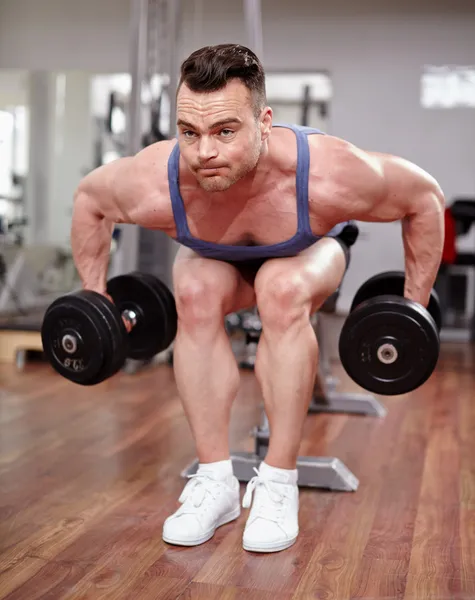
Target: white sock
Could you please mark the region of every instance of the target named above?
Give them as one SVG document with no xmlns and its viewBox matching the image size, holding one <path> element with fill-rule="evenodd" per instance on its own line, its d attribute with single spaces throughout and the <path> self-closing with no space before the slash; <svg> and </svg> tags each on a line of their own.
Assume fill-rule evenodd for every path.
<svg viewBox="0 0 475 600">
<path fill-rule="evenodd" d="M 233 468 L 231 459 L 210 463 L 199 463 L 198 472 L 207 472 L 212 473 L 220 479 L 226 479 L 233 475 Z"/>
<path fill-rule="evenodd" d="M 260 465 L 259 472 L 261 474 L 267 479 L 274 481 L 291 484 L 297 484 L 298 476 L 298 470 L 296 469 L 292 470 L 274 467 L 269 465 L 263 461 Z"/>
</svg>

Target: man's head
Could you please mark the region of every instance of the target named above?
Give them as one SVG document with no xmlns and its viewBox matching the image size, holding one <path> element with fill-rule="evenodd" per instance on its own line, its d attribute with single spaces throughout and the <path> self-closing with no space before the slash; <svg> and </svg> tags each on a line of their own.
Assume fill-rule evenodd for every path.
<svg viewBox="0 0 475 600">
<path fill-rule="evenodd" d="M 193 53 L 183 62 L 177 93 L 177 120 L 180 150 L 183 158 L 203 189 L 210 191 L 223 191 L 254 169 L 259 159 L 263 143 L 269 135 L 272 121 L 272 110 L 266 106 L 265 76 L 261 63 L 255 54 L 247 48 L 236 44 L 228 44 L 201 48 Z"/>
</svg>

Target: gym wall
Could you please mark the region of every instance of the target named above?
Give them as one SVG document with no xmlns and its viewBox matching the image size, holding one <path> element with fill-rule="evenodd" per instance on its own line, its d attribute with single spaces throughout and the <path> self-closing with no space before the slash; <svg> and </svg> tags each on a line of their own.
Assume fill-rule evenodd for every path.
<svg viewBox="0 0 475 600">
<path fill-rule="evenodd" d="M 430 172 L 440 181 L 449 203 L 454 196 L 475 195 L 475 178 L 473 142 L 475 138 L 475 120 L 471 109 L 429 110 L 420 107 L 420 79 L 423 66 L 448 64 L 471 65 L 475 54 L 475 8 L 469 1 L 403 0 L 388 7 L 375 0 L 362 0 L 355 5 L 343 0 L 328 2 L 309 0 L 263 0 L 264 62 L 267 69 L 327 69 L 331 73 L 334 95 L 331 105 L 331 133 L 344 137 L 364 148 L 394 153 L 412 160 Z M 0 4 L 0 68 L 61 70 L 80 69 L 95 72 L 123 72 L 128 70 L 129 1 L 125 0 L 84 0 L 80 3 L 62 0 L 3 0 Z M 343 286 L 340 309 L 346 309 L 358 283 L 377 271 L 404 266 L 399 224 L 363 224 L 361 241 L 354 249 L 352 265 Z M 185 14 L 181 46 L 182 58 L 197 46 L 232 40 L 247 44 L 241 2 L 223 2 L 219 0 L 203 0 L 204 18 L 197 27 L 194 0 L 184 0 Z"/>
</svg>

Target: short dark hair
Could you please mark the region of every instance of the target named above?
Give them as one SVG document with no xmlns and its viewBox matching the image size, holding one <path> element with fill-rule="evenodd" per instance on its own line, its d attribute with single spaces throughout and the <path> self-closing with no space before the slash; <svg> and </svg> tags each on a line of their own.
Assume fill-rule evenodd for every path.
<svg viewBox="0 0 475 600">
<path fill-rule="evenodd" d="M 231 79 L 240 79 L 250 92 L 253 102 L 254 113 L 257 117 L 266 103 L 265 75 L 263 67 L 256 54 L 246 47 L 238 44 L 220 44 L 222 45 L 206 46 L 195 51 L 182 63 L 180 78 L 176 94 L 184 82 L 193 92 L 210 92 L 222 89 Z"/>
</svg>

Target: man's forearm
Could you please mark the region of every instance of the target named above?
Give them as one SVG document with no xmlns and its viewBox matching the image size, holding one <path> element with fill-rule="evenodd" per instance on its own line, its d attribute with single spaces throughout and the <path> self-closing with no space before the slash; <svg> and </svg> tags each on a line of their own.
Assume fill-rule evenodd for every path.
<svg viewBox="0 0 475 600">
<path fill-rule="evenodd" d="M 405 270 L 406 276 L 404 297 L 414 300 L 427 307 L 440 264 L 443 249 L 444 237 L 444 231 L 443 198 L 440 192 L 431 192 L 414 200 L 415 211 L 403 219 L 402 228 L 405 258 Z"/>
<path fill-rule="evenodd" d="M 105 293 L 110 253 L 112 231 L 114 224 L 104 218 L 97 209 L 97 204 L 92 196 L 79 190 L 75 198 L 73 212 L 71 235 L 71 244 L 74 261 L 84 288 L 101 293 Z"/>
</svg>

